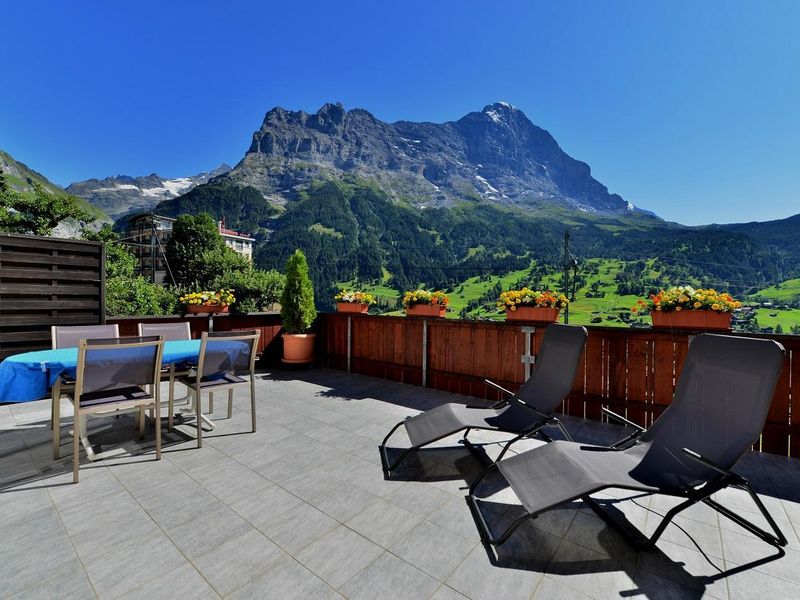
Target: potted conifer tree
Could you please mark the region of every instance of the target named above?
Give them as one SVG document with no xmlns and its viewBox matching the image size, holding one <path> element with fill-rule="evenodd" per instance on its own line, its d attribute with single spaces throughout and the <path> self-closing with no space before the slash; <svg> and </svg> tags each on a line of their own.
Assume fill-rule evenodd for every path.
<svg viewBox="0 0 800 600">
<path fill-rule="evenodd" d="M 286 265 L 286 279 L 280 302 L 283 327 L 287 331 L 283 335 L 283 362 L 291 364 L 306 364 L 313 361 L 315 333 L 309 333 L 317 314 L 315 307 L 313 286 L 308 273 L 308 266 L 306 258 L 302 251 L 298 249 L 289 258 Z"/>
</svg>

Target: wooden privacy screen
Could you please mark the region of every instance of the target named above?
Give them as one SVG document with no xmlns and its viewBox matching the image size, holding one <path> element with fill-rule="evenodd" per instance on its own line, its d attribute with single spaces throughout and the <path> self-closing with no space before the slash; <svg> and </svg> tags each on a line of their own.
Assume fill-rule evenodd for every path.
<svg viewBox="0 0 800 600">
<path fill-rule="evenodd" d="M 102 244 L 95 242 L 10 234 L 0 234 L 0 360 L 11 354 L 51 347 L 50 326 L 55 325 L 91 325 L 104 323 L 104 256 Z"/>
<path fill-rule="evenodd" d="M 538 327 L 528 335 L 517 323 L 449 320 L 379 317 L 354 315 L 350 320 L 350 371 L 418 385 L 424 382 L 428 387 L 493 400 L 499 397 L 482 382 L 488 378 L 514 391 L 525 379 L 526 336 L 530 335 L 531 354 L 537 354 L 545 328 Z M 597 420 L 602 419 L 600 407 L 604 405 L 638 423 L 648 427 L 671 402 L 676 380 L 684 363 L 690 340 L 688 333 L 633 329 L 588 327 L 589 335 L 573 388 L 563 408 L 567 414 Z M 758 450 L 800 458 L 800 406 L 793 388 L 800 373 L 800 336 L 756 336 L 777 339 L 786 349 L 785 364 L 762 435 Z M 334 368 L 348 369 L 348 316 L 336 314 L 320 315 L 322 363 Z"/>
</svg>

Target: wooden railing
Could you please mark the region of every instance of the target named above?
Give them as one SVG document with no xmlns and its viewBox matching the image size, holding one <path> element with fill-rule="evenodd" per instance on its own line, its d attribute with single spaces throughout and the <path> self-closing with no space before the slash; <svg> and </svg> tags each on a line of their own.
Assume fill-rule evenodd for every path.
<svg viewBox="0 0 800 600">
<path fill-rule="evenodd" d="M 213 316 L 213 331 L 222 331 L 257 330 L 261 333 L 257 350 L 264 364 L 273 364 L 279 361 L 282 349 L 281 342 L 279 337 L 282 332 L 282 325 L 280 313 L 258 313 L 238 314 L 232 313 Z M 193 338 L 199 338 L 201 333 L 209 330 L 210 321 L 206 315 L 188 315 L 184 316 L 172 315 L 163 317 L 143 316 L 121 317 L 108 317 L 107 323 L 118 323 L 121 336 L 133 336 L 138 335 L 138 323 L 159 323 L 189 321 Z"/>
<path fill-rule="evenodd" d="M 514 390 L 524 382 L 544 333 L 544 327 L 525 327 L 515 323 L 363 316 L 355 315 L 323 314 L 318 320 L 320 361 L 328 367 L 494 400 L 498 395 L 484 384 L 484 379 L 490 379 Z M 690 333 L 652 330 L 588 327 L 589 335 L 573 388 L 563 408 L 567 414 L 598 420 L 602 419 L 601 406 L 606 406 L 645 426 L 650 425 L 671 402 L 675 384 L 684 362 L 691 337 Z M 795 376 L 800 377 L 800 336 L 760 336 L 778 340 L 786 350 L 784 367 L 757 450 L 788 456 L 800 457 L 800 385 Z"/>
</svg>

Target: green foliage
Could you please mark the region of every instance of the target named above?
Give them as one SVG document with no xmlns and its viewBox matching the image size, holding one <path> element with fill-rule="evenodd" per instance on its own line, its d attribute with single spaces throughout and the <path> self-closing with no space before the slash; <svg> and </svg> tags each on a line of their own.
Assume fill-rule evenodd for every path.
<svg viewBox="0 0 800 600">
<path fill-rule="evenodd" d="M 38 181 L 31 181 L 32 190 L 28 192 L 20 192 L 12 189 L 4 182 L 0 196 L 0 230 L 15 233 L 31 234 L 43 236 L 51 235 L 54 228 L 64 219 L 73 218 L 80 221 L 89 222 L 93 221 L 96 217 L 80 207 L 72 196 L 62 193 L 49 193 Z"/>
<path fill-rule="evenodd" d="M 229 182 L 203 184 L 179 197 L 159 203 L 155 210 L 157 214 L 175 217 L 189 213 L 195 214 L 205 212 L 217 219 L 225 218 L 226 226 L 246 232 L 254 232 L 269 225 L 270 217 L 279 211 L 268 203 L 259 191 L 249 186 L 241 187 Z"/>
<path fill-rule="evenodd" d="M 219 276 L 211 286 L 215 289 L 232 289 L 237 300 L 232 309 L 239 312 L 258 312 L 270 304 L 278 302 L 283 291 L 286 278 L 283 274 L 275 270 L 265 271 L 257 269 L 250 269 L 242 271 L 230 271 Z"/>
<path fill-rule="evenodd" d="M 314 292 L 312 283 L 309 276 L 309 267 L 305 256 L 301 250 L 297 249 L 287 261 L 286 268 L 286 279 L 281 298 L 281 314 L 284 328 L 289 333 L 296 334 L 308 332 L 317 314 L 314 303 Z"/>
<path fill-rule="evenodd" d="M 202 253 L 196 269 L 195 284 L 200 289 L 204 289 L 214 287 L 213 282 L 229 273 L 239 273 L 249 271 L 252 267 L 248 258 L 223 245 L 223 247 L 208 251 Z"/>
<path fill-rule="evenodd" d="M 154 284 L 142 277 L 133 278 L 116 276 L 106 280 L 106 315 L 111 316 L 154 315 L 166 315 L 175 314 L 178 303 L 178 294 L 173 289 Z"/>
<path fill-rule="evenodd" d="M 87 240 L 104 242 L 106 255 L 105 270 L 107 278 L 120 277 L 133 278 L 134 272 L 136 265 L 136 258 L 128 249 L 125 245 L 117 241 L 120 235 L 113 231 L 110 224 L 105 224 L 100 230 L 95 232 L 87 230 L 83 231 L 83 238 Z"/>
<path fill-rule="evenodd" d="M 175 285 L 190 287 L 203 287 L 212 279 L 220 274 L 216 270 L 219 264 L 225 261 L 226 257 L 224 253 L 225 246 L 216 223 L 209 214 L 203 213 L 198 215 L 181 215 L 173 224 L 172 235 L 166 246 L 165 254 Z M 210 258 L 215 261 L 213 277 L 207 275 L 205 261 Z"/>
</svg>

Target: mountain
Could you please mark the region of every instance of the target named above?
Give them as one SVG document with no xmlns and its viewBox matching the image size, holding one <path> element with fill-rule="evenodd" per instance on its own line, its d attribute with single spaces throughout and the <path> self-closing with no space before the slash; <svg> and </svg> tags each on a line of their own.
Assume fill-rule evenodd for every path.
<svg viewBox="0 0 800 600">
<path fill-rule="evenodd" d="M 450 207 L 461 201 L 478 199 L 495 205 L 535 210 L 548 205 L 564 206 L 598 215 L 616 215 L 637 210 L 592 177 L 589 166 L 567 155 L 549 133 L 533 124 L 522 111 L 504 101 L 484 107 L 482 111 L 469 113 L 457 121 L 439 124 L 402 121 L 387 124 L 363 109 L 345 110 L 341 104 L 325 104 L 316 114 L 275 108 L 268 111 L 244 158 L 226 177 L 239 184 L 253 186 L 277 205 L 295 197 L 299 189 L 318 178 L 337 178 L 349 174 L 376 181 L 394 200 L 405 201 L 417 207 Z"/>
<path fill-rule="evenodd" d="M 64 194 L 65 190 L 25 164 L 15 159 L 8 153 L 0 150 L 0 170 L 12 188 L 22 192 L 30 191 L 33 186 L 33 182 L 37 182 L 47 191 L 52 194 Z M 91 204 L 82 198 L 73 196 L 73 201 L 96 219 L 88 226 L 93 229 L 99 229 L 104 223 L 112 223 L 113 219 L 99 208 Z M 54 230 L 53 235 L 57 237 L 74 237 L 79 235 L 82 225 L 75 220 L 69 219 L 62 223 Z"/>
<path fill-rule="evenodd" d="M 138 177 L 119 175 L 102 179 L 91 179 L 70 184 L 65 190 L 69 193 L 85 199 L 115 218 L 131 212 L 149 211 L 162 201 L 177 197 L 214 178 L 230 171 L 231 167 L 224 164 L 214 170 L 187 177 L 167 179 L 155 174 Z"/>
<path fill-rule="evenodd" d="M 339 104 L 326 104 L 316 114 L 273 108 L 267 114 L 242 160 L 229 172 L 178 197 L 158 204 L 156 211 L 169 215 L 205 212 L 256 238 L 254 258 L 259 267 L 281 269 L 296 247 L 305 251 L 322 306 L 338 282 L 364 282 L 403 290 L 419 285 L 451 289 L 468 278 L 528 269 L 532 262 L 558 269 L 562 261 L 564 230 L 571 232 L 572 252 L 580 258 L 616 258 L 644 263 L 641 259 L 659 259 L 659 270 L 677 281 L 692 281 L 742 294 L 800 274 L 800 216 L 772 223 L 692 227 L 667 222 L 611 193 L 592 177 L 589 166 L 566 155 L 551 135 L 529 121 L 521 111 L 506 103 L 496 103 L 449 123 L 382 122 L 363 109 L 346 110 Z M 641 288 L 648 277 L 645 265 L 641 273 L 624 276 Z"/>
<path fill-rule="evenodd" d="M 64 192 L 61 187 L 49 181 L 45 176 L 29 167 L 25 164 L 15 159 L 9 154 L 0 149 L 0 169 L 4 174 L 7 182 L 15 189 L 19 191 L 29 191 L 32 187 L 32 182 L 39 182 L 45 189 L 51 193 Z"/>
</svg>

